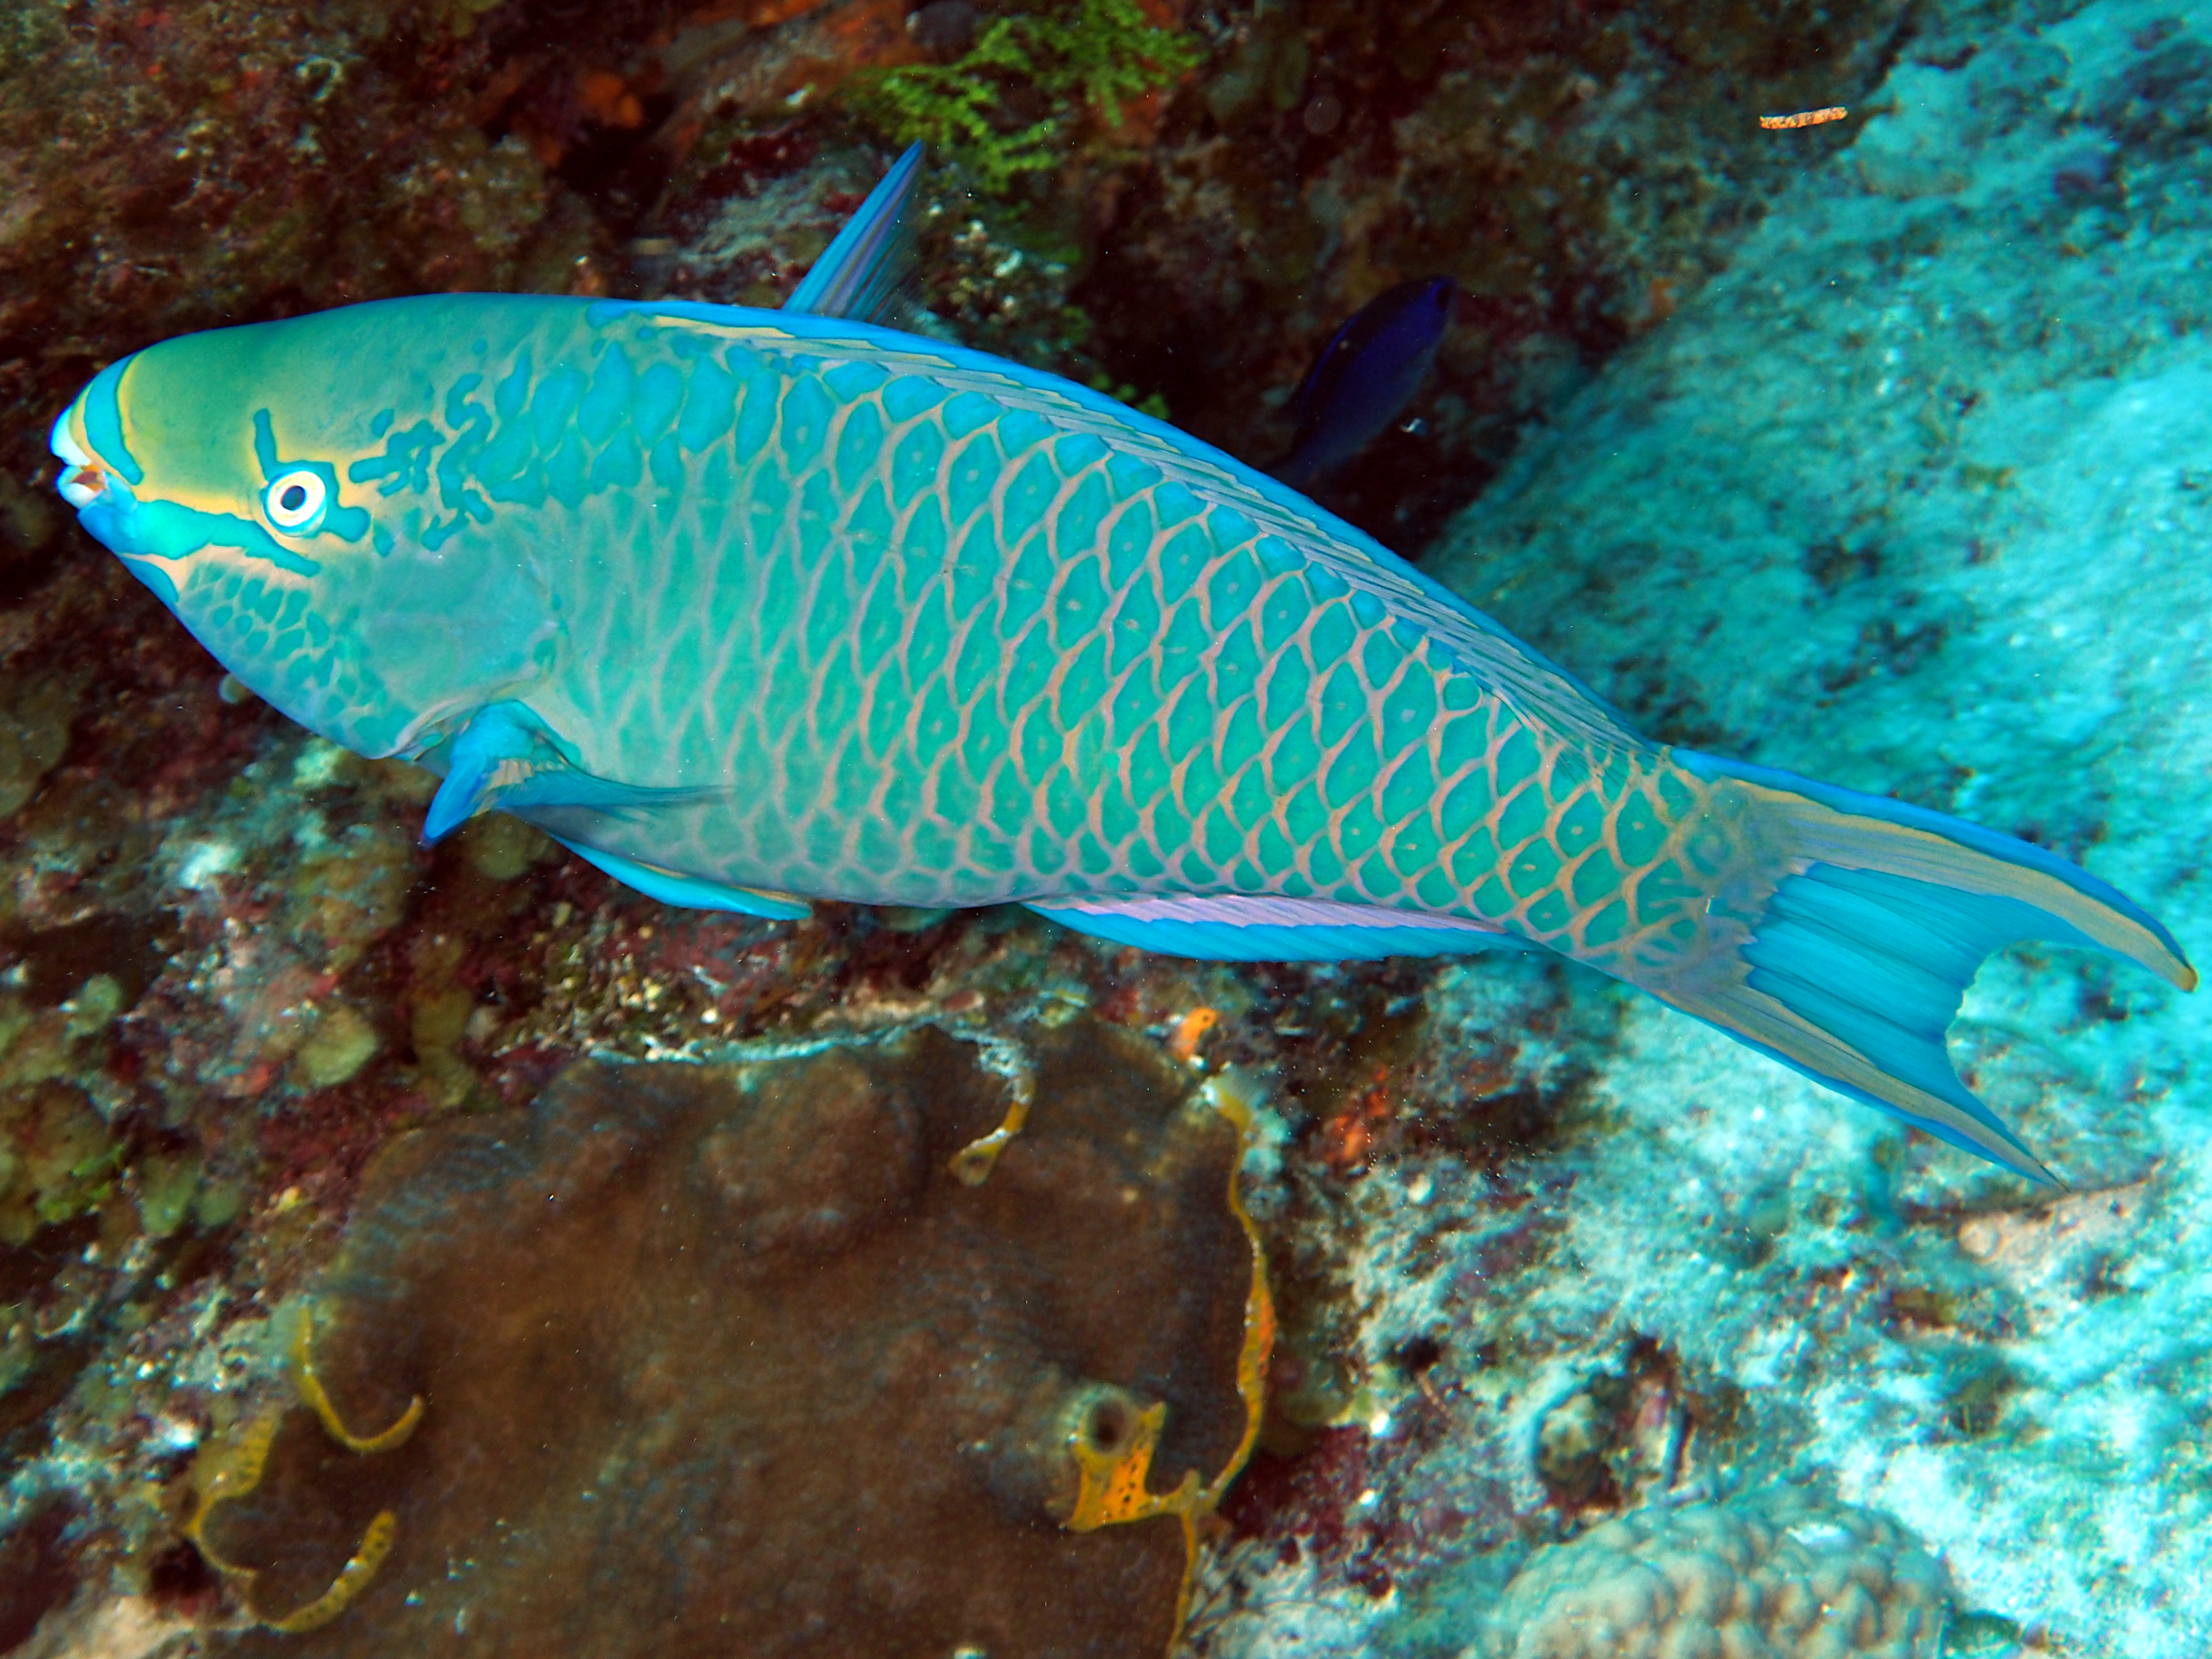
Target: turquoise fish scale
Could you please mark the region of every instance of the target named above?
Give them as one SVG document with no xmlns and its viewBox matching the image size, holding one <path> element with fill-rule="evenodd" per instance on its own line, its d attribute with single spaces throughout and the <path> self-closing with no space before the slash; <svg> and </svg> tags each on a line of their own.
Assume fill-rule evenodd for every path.
<svg viewBox="0 0 2212 1659">
<path fill-rule="evenodd" d="M 2024 932 L 2104 946 L 2191 983 L 2172 939 L 2119 894 L 2045 853 L 1932 813 L 1645 742 L 1566 673 L 1302 496 L 1116 404 L 1000 361 L 848 320 L 701 307 L 457 295 L 376 305 L 162 343 L 102 374 L 56 428 L 65 489 L 99 535 L 257 692 L 362 753 L 414 755 L 623 870 L 744 890 L 923 906 L 1025 901 L 1108 937 L 1234 955 L 1246 937 L 1297 953 L 1540 945 L 1628 980 L 1832 1085 L 2033 1173 L 2039 1167 L 1952 1073 L 1940 1039 L 1979 956 Z M 307 471 L 329 482 L 328 510 L 286 531 L 268 494 Z M 460 761 L 471 734 L 504 708 L 495 729 L 528 750 Z"/>
<path fill-rule="evenodd" d="M 738 331 L 643 312 L 558 305 L 521 311 L 522 330 L 477 323 L 485 350 L 462 357 L 392 424 L 452 433 L 413 523 L 428 526 L 480 499 L 554 520 L 489 519 L 483 530 L 539 548 L 568 546 L 566 665 L 530 702 L 587 770 L 667 789 L 740 779 L 737 796 L 605 830 L 614 850 L 671 867 L 801 893 L 883 902 L 969 904 L 1086 891 L 1142 892 L 1165 877 L 1198 890 L 1264 890 L 1361 904 L 1409 903 L 1438 866 L 1476 874 L 1502 810 L 1520 847 L 1512 903 L 1463 880 L 1448 906 L 1549 941 L 1570 931 L 1569 865 L 1544 840 L 1557 809 L 1597 789 L 1588 765 L 1538 766 L 1540 734 L 1385 609 L 1307 570 L 1303 525 L 1261 526 L 1255 503 L 1206 500 L 1163 465 L 998 397 L 906 343 L 873 361 L 868 330 L 833 344 L 769 325 Z M 732 520 L 744 527 L 747 558 L 715 560 Z"/>
</svg>

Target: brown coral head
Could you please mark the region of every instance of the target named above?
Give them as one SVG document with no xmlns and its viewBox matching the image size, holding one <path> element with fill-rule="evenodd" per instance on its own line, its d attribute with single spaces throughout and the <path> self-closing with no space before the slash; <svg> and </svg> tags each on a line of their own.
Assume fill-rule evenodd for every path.
<svg viewBox="0 0 2212 1659">
<path fill-rule="evenodd" d="M 874 1229 L 908 1215 L 926 1185 L 924 1127 L 915 1104 L 896 1084 L 872 1073 L 849 1054 L 830 1053 L 804 1066 L 763 1066 L 752 1079 L 752 1110 L 708 1132 L 700 1142 L 696 1169 L 717 1195 L 752 1268 L 772 1273 L 786 1252 L 823 1255 L 850 1249 Z"/>
<path fill-rule="evenodd" d="M 882 1656 L 1159 1659 L 1176 1628 L 1194 1513 L 1215 1499 L 1249 1447 L 1270 1320 L 1255 1244 L 1232 1190 L 1243 1140 L 1231 1116 L 1194 1098 L 1183 1072 L 1127 1035 L 1081 1020 L 1035 1036 L 1033 1109 L 979 1184 L 955 1174 L 956 1155 L 1010 1117 L 1007 1082 L 941 1033 L 724 1071 L 673 1066 L 575 1066 L 527 1112 L 448 1122 L 402 1139 L 380 1156 L 294 1365 L 300 1403 L 212 1465 L 195 1534 L 268 1633 L 243 1644 L 289 1656 L 746 1655 L 748 1659 Z"/>
</svg>

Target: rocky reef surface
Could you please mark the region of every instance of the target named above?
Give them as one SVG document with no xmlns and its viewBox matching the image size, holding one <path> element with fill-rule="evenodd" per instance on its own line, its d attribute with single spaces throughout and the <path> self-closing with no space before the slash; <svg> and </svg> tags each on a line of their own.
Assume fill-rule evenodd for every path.
<svg viewBox="0 0 2212 1659">
<path fill-rule="evenodd" d="M 1032 1551 L 1152 1531 L 1140 1645 L 1207 1656 L 1692 1653 L 2194 1656 L 2212 1644 L 2205 1435 L 2212 1328 L 2201 1007 L 2124 970 L 2060 951 L 2014 951 L 1985 969 L 1952 1036 L 1962 1071 L 2069 1183 L 2049 1194 L 1839 1101 L 1659 1007 L 1564 968 L 1521 961 L 1228 968 L 1117 952 L 1024 916 L 842 909 L 796 926 L 672 911 L 622 890 L 508 818 L 418 847 L 428 777 L 312 739 L 245 694 L 60 510 L 41 451 L 52 413 L 100 362 L 163 334 L 398 292 L 481 286 L 779 303 L 906 137 L 936 143 L 918 294 L 924 325 L 1145 403 L 1255 461 L 1287 443 L 1285 398 L 1339 320 L 1395 279 L 1449 271 L 1468 295 L 1426 393 L 1329 499 L 1610 696 L 1654 735 L 1950 810 L 2055 847 L 2143 898 L 2202 957 L 2209 358 L 2204 347 L 2212 35 L 2187 7 L 2145 0 L 1468 7 L 1322 0 L 1043 6 L 883 1 L 259 6 L 13 2 L 0 15 L 0 1652 L 135 1656 L 378 1648 L 427 1536 L 475 1561 L 545 1560 L 619 1598 L 622 1562 L 682 1532 L 623 1471 L 685 1466 L 653 1438 L 811 1391 L 790 1370 L 702 1379 L 628 1306 L 599 1340 L 659 1413 L 579 1410 L 644 1531 L 594 1534 L 526 1480 L 443 1504 L 430 1459 L 559 1414 L 497 1395 L 530 1361 L 439 1358 L 487 1425 L 382 1445 L 421 1385 L 350 1350 L 340 1311 L 368 1292 L 472 1298 L 492 1335 L 601 1271 L 501 1223 L 527 1178 L 662 1192 L 705 1249 L 712 1140 L 751 1109 L 706 1062 L 763 1043 L 856 1071 L 768 1137 L 795 1188 L 844 1177 L 879 1143 L 969 1133 L 996 1080 L 1085 1033 L 1093 1071 L 1158 1105 L 1231 1065 L 1261 1082 L 1244 1183 L 1279 1319 L 1257 1449 L 1225 1497 L 1079 1535 L 1054 1476 L 980 1478 Z M 1110 1386 L 1115 1457 L 1151 1401 L 1178 1402 L 1144 1503 L 1229 1468 L 1231 1405 L 1194 1405 L 1172 1361 L 1252 1323 L 1239 1295 L 1176 1282 L 1229 1237 L 1220 1205 L 1083 1340 L 1028 1376 L 1045 1418 L 1081 1376 Z M 907 1611 L 959 1602 L 958 1528 L 883 1518 L 862 1589 Z M 817 1330 L 826 1407 L 859 1406 L 974 1307 L 894 1342 Z M 1108 1121 L 1035 1126 L 1074 1193 L 1135 1156 Z M 620 1174 L 621 1113 L 663 1123 L 661 1174 Z M 626 1107 L 591 1058 L 690 1065 Z M 795 1249 L 867 1224 L 830 1203 L 787 1221 Z M 1032 1301 L 1048 1245 L 1017 1243 L 1000 1264 Z M 902 1040 L 936 1054 L 934 1094 L 897 1081 Z M 1770 132 L 1754 117 L 1833 103 L 1848 120 Z M 441 1630 L 501 1613 L 440 1583 Z M 1077 1639 L 1006 1624 L 1008 1655 Z M 728 1613 L 712 1586 L 654 1616 Z M 783 1498 L 851 1504 L 866 1481 Z M 898 1203 L 957 1200 L 934 1176 Z"/>
<path fill-rule="evenodd" d="M 1660 737 L 1949 810 L 2060 849 L 2150 902 L 2184 939 L 2204 938 L 2203 696 L 2212 641 L 2204 561 L 2212 376 L 2202 283 L 2212 236 L 2201 164 L 2212 127 L 2212 36 L 2171 7 L 2102 3 L 1954 18 L 1910 46 L 1853 145 L 1785 198 L 1671 327 L 1627 353 L 1428 555 L 1427 568 L 1583 673 Z M 1944 1553 L 1962 1600 L 2064 1651 L 2185 1655 L 2212 1636 L 2206 1574 L 2207 1182 L 2212 1180 L 2203 1002 L 2065 951 L 2015 951 L 1984 969 L 1951 1036 L 1960 1071 L 2051 1159 L 2069 1189 L 2036 1195 L 1825 1099 L 1651 1006 L 1631 1003 L 1596 1090 L 1616 1132 L 1567 1206 L 1566 1247 L 1585 1276 L 1548 1297 L 1614 1298 L 1635 1328 L 1743 1391 L 1738 1425 L 1850 1501 L 1885 1509 Z"/>
</svg>

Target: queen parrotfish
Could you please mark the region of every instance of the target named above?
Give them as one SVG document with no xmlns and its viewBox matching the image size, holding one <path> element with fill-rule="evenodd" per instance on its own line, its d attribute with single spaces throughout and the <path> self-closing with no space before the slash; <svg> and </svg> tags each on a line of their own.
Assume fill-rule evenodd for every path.
<svg viewBox="0 0 2212 1659">
<path fill-rule="evenodd" d="M 918 156 L 908 155 L 782 310 L 488 294 L 399 299 L 162 341 L 106 368 L 58 418 L 51 440 L 80 518 L 245 685 L 306 726 L 365 757 L 409 757 L 441 775 L 426 839 L 492 808 L 529 820 L 620 880 L 665 902 L 795 919 L 811 898 L 926 908 L 1017 902 L 1103 939 L 1192 957 L 1279 961 L 1544 950 L 1616 976 L 1836 1090 L 2036 1178 L 2043 1167 L 1956 1076 L 1943 1044 L 1966 985 L 1990 952 L 2023 936 L 2104 948 L 2191 988 L 2197 977 L 2168 932 L 2119 891 L 2046 850 L 1935 811 L 1646 740 L 1581 683 L 1382 547 L 1289 488 L 1161 422 L 1049 374 L 864 320 L 890 291 Z"/>
<path fill-rule="evenodd" d="M 1297 489 L 1308 488 L 1343 467 L 1398 416 L 1426 379 L 1449 324 L 1459 289 L 1449 276 L 1396 283 L 1370 301 L 1345 323 L 1322 351 L 1292 398 L 1291 413 L 1297 424 L 1291 450 L 1268 471 L 1276 479 Z"/>
</svg>

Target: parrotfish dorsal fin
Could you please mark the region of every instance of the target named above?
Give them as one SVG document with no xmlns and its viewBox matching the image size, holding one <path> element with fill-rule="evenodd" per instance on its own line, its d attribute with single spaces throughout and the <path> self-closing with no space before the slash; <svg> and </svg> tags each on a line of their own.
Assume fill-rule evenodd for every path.
<svg viewBox="0 0 2212 1659">
<path fill-rule="evenodd" d="M 915 229 L 911 207 L 923 157 L 923 146 L 912 144 L 863 203 L 786 302 L 785 312 L 882 323 L 911 272 L 915 258 Z"/>
</svg>

